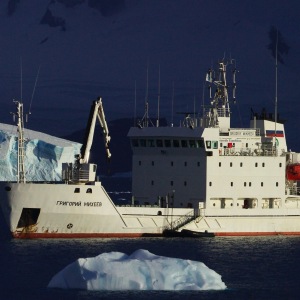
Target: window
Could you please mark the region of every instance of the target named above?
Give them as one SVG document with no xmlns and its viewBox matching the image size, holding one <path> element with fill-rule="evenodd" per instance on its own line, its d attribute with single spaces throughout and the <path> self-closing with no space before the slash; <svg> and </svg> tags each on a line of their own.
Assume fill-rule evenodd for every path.
<svg viewBox="0 0 300 300">
<path fill-rule="evenodd" d="M 187 182 L 185 180 L 184 182 L 184 186 L 187 186 Z"/>
<path fill-rule="evenodd" d="M 141 139 L 140 142 L 140 146 L 142 147 L 146 147 L 146 140 L 145 139 Z"/>
<path fill-rule="evenodd" d="M 186 140 L 182 140 L 181 142 L 181 146 L 185 148 L 188 146 L 188 141 Z"/>
<path fill-rule="evenodd" d="M 74 193 L 80 193 L 80 188 L 75 188 Z"/>
<path fill-rule="evenodd" d="M 89 187 L 86 191 L 86 193 L 92 193 L 92 189 L 90 188 Z"/>
<path fill-rule="evenodd" d="M 251 187 L 251 182 L 249 182 L 249 187 Z"/>
<path fill-rule="evenodd" d="M 173 186 L 173 181 L 172 182 L 171 180 L 170 185 Z"/>
<path fill-rule="evenodd" d="M 154 161 L 151 162 L 152 166 L 154 166 Z"/>
<path fill-rule="evenodd" d="M 265 167 L 265 163 L 262 163 L 262 167 Z"/>
<path fill-rule="evenodd" d="M 244 182 L 244 187 L 246 187 L 246 182 Z"/>
<path fill-rule="evenodd" d="M 151 183 L 152 187 L 154 185 L 154 181 L 152 179 Z"/>
<path fill-rule="evenodd" d="M 139 165 L 140 167 L 142 163 L 140 162 L 142 161 L 139 161 Z"/>
<path fill-rule="evenodd" d="M 206 141 L 206 146 L 209 150 L 211 147 L 211 141 Z"/>
<path fill-rule="evenodd" d="M 242 161 L 240 164 L 240 167 L 244 166 L 243 165 Z"/>
<path fill-rule="evenodd" d="M 255 163 L 255 167 L 258 167 L 258 163 Z"/>
<path fill-rule="evenodd" d="M 184 162 L 184 166 L 187 166 L 187 162 Z"/>
<path fill-rule="evenodd" d="M 153 139 L 149 139 L 148 141 L 147 139 L 147 146 L 152 147 L 156 146 L 155 145 L 154 140 Z"/>
<path fill-rule="evenodd" d="M 278 181 L 277 183 L 276 181 L 276 187 L 280 186 L 279 185 Z"/>
<path fill-rule="evenodd" d="M 167 148 L 171 147 L 171 140 L 165 140 L 164 143 L 165 143 L 165 147 L 169 147 Z"/>
<path fill-rule="evenodd" d="M 189 141 L 189 145 L 191 148 L 195 148 L 196 146 L 196 144 L 195 140 L 191 140 Z"/>
<path fill-rule="evenodd" d="M 176 148 L 180 146 L 179 141 L 180 140 L 173 140 L 173 146 L 176 147 Z"/>
<path fill-rule="evenodd" d="M 279 163 L 279 167 L 282 167 L 282 163 Z"/>
<path fill-rule="evenodd" d="M 212 144 L 213 149 L 217 149 L 218 147 L 218 141 L 213 141 Z"/>
<path fill-rule="evenodd" d="M 163 141 L 159 139 L 160 140 L 156 140 L 156 143 L 157 147 L 163 147 Z"/>
<path fill-rule="evenodd" d="M 221 167 L 221 162 L 219 162 L 219 167 Z"/>
<path fill-rule="evenodd" d="M 197 141 L 196 142 L 197 148 L 200 148 L 198 147 L 203 148 L 204 148 L 204 140 L 202 139 Z"/>
<path fill-rule="evenodd" d="M 212 182 L 209 182 L 209 186 L 212 186 Z"/>
<path fill-rule="evenodd" d="M 263 182 L 261 182 L 261 187 L 263 187 Z"/>
<path fill-rule="evenodd" d="M 171 166 L 174 166 L 174 162 L 172 160 L 171 162 Z"/>
<path fill-rule="evenodd" d="M 200 167 L 200 162 L 197 162 L 197 166 Z"/>
<path fill-rule="evenodd" d="M 231 168 L 233 164 L 231 163 L 233 162 L 230 162 L 230 166 Z"/>
<path fill-rule="evenodd" d="M 233 186 L 233 182 L 231 182 L 231 186 Z"/>
</svg>

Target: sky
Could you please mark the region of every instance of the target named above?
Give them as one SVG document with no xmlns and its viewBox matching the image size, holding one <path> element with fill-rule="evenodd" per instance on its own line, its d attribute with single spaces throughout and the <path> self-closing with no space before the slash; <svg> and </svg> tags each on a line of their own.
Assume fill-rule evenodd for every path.
<svg viewBox="0 0 300 300">
<path fill-rule="evenodd" d="M 264 107 L 274 112 L 275 86 L 275 60 L 269 45 L 275 42 L 272 28 L 278 30 L 283 46 L 279 49 L 282 61 L 278 63 L 278 110 L 283 118 L 288 119 L 287 128 L 292 131 L 297 127 L 297 111 L 300 93 L 294 86 L 300 79 L 299 70 L 300 38 L 299 1 L 260 0 L 208 0 L 115 0 L 111 1 L 73 0 L 18 0 L 6 0 L 0 2 L 0 37 L 2 48 L 0 52 L 0 84 L 1 98 L 0 123 L 12 123 L 10 112 L 14 110 L 13 99 L 23 100 L 26 111 L 31 113 L 27 127 L 60 137 L 86 127 L 91 102 L 101 95 L 108 120 L 143 115 L 145 98 L 148 93 L 150 117 L 157 118 L 158 90 L 160 84 L 160 115 L 170 121 L 173 116 L 178 124 L 180 116 L 176 112 L 200 110 L 203 99 L 203 87 L 206 71 L 223 57 L 234 58 L 238 69 L 237 82 L 237 104 L 233 109 L 234 126 L 248 127 L 251 107 L 258 112 Z M 175 112 L 172 116 L 172 103 Z"/>
</svg>

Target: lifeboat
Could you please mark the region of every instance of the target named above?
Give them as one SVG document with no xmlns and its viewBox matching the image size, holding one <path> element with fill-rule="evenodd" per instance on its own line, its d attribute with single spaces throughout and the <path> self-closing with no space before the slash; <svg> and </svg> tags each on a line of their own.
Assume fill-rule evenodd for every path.
<svg viewBox="0 0 300 300">
<path fill-rule="evenodd" d="M 286 168 L 286 176 L 288 180 L 293 180 L 300 181 L 300 163 L 296 163 L 292 164 L 289 164 Z"/>
</svg>

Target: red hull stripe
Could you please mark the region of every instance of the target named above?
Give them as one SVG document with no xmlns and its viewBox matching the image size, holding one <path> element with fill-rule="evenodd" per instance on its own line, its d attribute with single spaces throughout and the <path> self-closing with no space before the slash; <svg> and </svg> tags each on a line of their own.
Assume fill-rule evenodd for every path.
<svg viewBox="0 0 300 300">
<path fill-rule="evenodd" d="M 150 237 L 161 237 L 164 235 L 157 233 L 159 234 L 125 233 L 68 233 L 11 233 L 14 238 L 26 239 L 49 238 L 129 238 Z M 256 236 L 273 236 L 277 235 L 296 236 L 300 236 L 300 231 L 298 232 L 214 232 L 215 236 Z"/>
<path fill-rule="evenodd" d="M 15 238 L 27 239 L 46 238 L 128 238 L 149 237 L 160 237 L 163 235 L 161 234 L 139 233 L 29 233 L 31 232 L 25 233 L 17 233 L 15 232 L 11 234 Z"/>
<path fill-rule="evenodd" d="M 295 236 L 299 236 L 300 234 L 300 232 L 218 232 L 220 233 L 215 233 L 215 236 L 271 236 L 280 235 Z"/>
</svg>

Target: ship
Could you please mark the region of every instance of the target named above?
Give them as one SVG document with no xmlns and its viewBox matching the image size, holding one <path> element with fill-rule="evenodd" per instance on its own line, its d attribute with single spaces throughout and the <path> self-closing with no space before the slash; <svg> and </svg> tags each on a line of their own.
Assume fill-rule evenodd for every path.
<svg viewBox="0 0 300 300">
<path fill-rule="evenodd" d="M 79 156 L 75 158 L 74 163 L 65 163 L 62 167 L 62 182 L 26 182 L 24 166 L 24 139 L 22 115 L 22 103 L 17 102 L 18 130 L 18 167 L 17 182 L 0 182 L 0 202 L 2 215 L 12 236 L 16 238 L 63 238 L 114 237 L 191 236 L 195 237 L 216 236 L 256 236 L 279 235 L 300 235 L 300 192 L 298 184 L 300 179 L 300 153 L 288 151 L 284 126 L 284 121 L 280 120 L 275 105 L 275 113 L 267 114 L 265 110 L 260 113 L 252 113 L 249 128 L 231 128 L 231 104 L 235 101 L 236 79 L 236 68 L 233 60 L 220 60 L 216 70 L 209 69 L 205 77 L 209 92 L 209 105 L 203 105 L 201 115 L 186 113 L 182 122 L 177 126 L 160 126 L 158 121 L 155 126 L 148 119 L 148 112 L 145 113 L 146 118 L 131 128 L 128 133 L 132 152 L 132 198 L 130 204 L 118 205 L 114 203 L 96 175 L 97 166 L 89 162 L 89 154 L 92 142 L 96 119 L 98 118 L 102 129 L 107 157 L 111 156 L 109 149 L 110 137 L 106 121 L 101 98 L 93 102 L 88 123 L 86 136 Z M 232 79 L 228 79 L 228 68 L 232 68 Z"/>
</svg>

